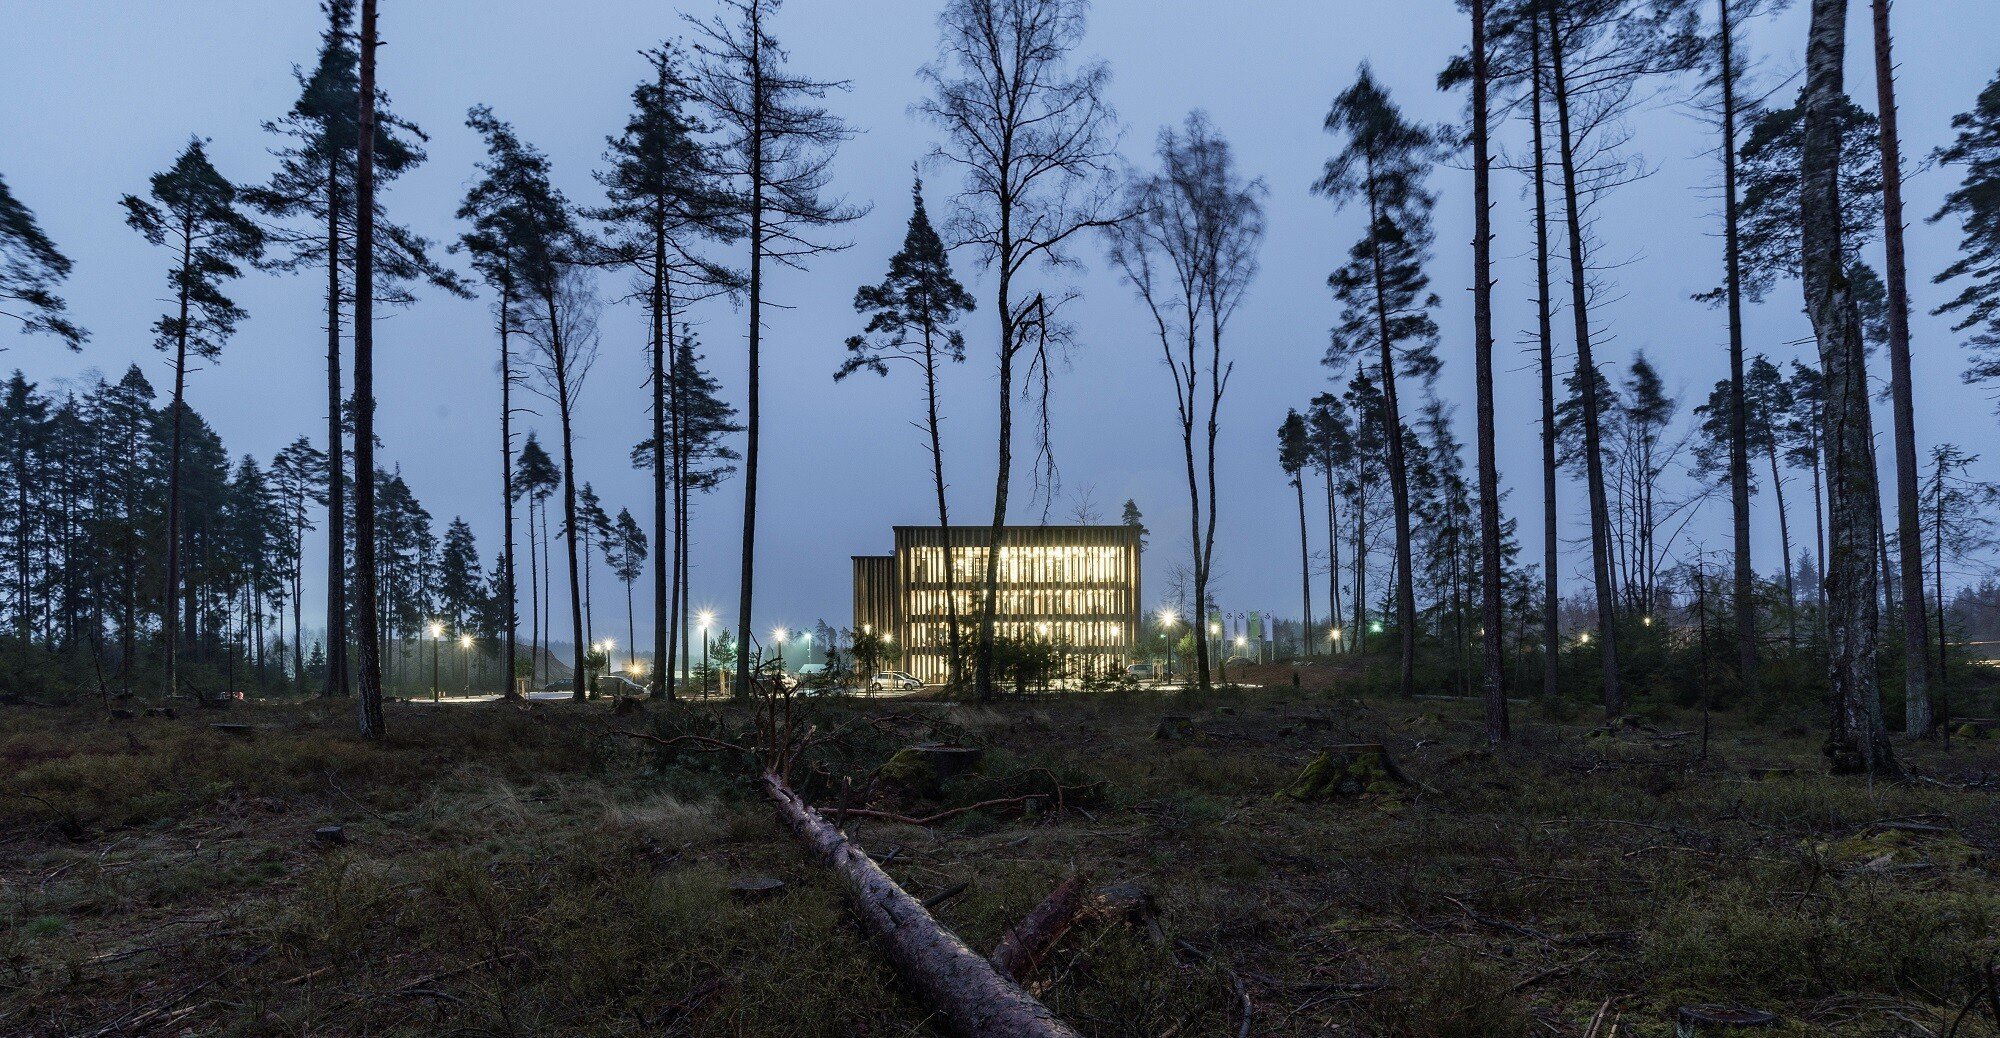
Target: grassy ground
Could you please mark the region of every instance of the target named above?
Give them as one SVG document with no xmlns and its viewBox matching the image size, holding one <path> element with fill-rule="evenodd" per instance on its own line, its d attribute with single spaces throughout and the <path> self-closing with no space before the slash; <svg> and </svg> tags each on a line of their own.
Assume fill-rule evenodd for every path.
<svg viewBox="0 0 2000 1038">
<path fill-rule="evenodd" d="M 1788 1034 L 1944 1034 L 1989 974 L 2000 885 L 1988 868 L 2000 840 L 2000 802 L 1982 776 L 2000 772 L 2000 743 L 1966 741 L 1909 751 L 1929 781 L 1878 787 L 1819 775 L 1816 732 L 1719 717 L 1704 761 L 1696 716 L 1666 713 L 1594 733 L 1595 719 L 1518 706 L 1520 745 L 1494 756 L 1478 749 L 1471 703 L 1364 701 L 1288 689 L 1193 698 L 1097 693 L 990 707 L 816 703 L 824 727 L 870 715 L 925 713 L 926 720 L 860 727 L 810 763 L 799 784 L 820 804 L 834 804 L 906 741 L 944 736 L 988 748 L 983 772 L 963 781 L 878 788 L 875 806 L 918 814 L 1063 784 L 1063 810 L 972 812 L 930 829 L 870 820 L 849 827 L 918 898 L 966 886 L 935 913 L 974 947 L 984 949 L 1074 868 L 1097 884 L 1138 883 L 1160 903 L 1159 931 L 1120 925 L 1079 927 L 1042 964 L 1033 985 L 1060 1014 L 1091 1036 L 1221 1035 L 1269 1035 L 1574 1035 L 1611 998 L 1631 1035 L 1667 1035 L 1675 1006 L 1698 1001 L 1743 1004 L 1782 1014 Z M 109 721 L 93 713 L 13 708 L 0 721 L 0 1035 L 928 1035 L 938 1032 L 853 923 L 831 878 L 801 855 L 728 755 L 673 752 L 615 731 L 736 733 L 743 716 L 663 707 L 617 716 L 603 705 L 392 706 L 386 746 L 351 739 L 344 703 Z M 1322 745 L 1383 742 L 1414 783 L 1305 803 L 1279 797 Z M 746 903 L 727 886 L 749 874 L 783 878 L 785 893 Z M 1996 1034 L 1984 1007 L 1959 1021 L 1957 1035 Z M 1186 716 L 1187 740 L 1152 738 L 1165 715 Z M 326 825 L 344 826 L 342 846 L 314 837 Z"/>
</svg>

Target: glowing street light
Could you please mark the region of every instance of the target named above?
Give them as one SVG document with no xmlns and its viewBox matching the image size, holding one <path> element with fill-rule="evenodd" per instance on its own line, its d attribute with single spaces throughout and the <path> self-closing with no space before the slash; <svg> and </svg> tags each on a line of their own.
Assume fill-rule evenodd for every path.
<svg viewBox="0 0 2000 1038">
<path fill-rule="evenodd" d="M 470 679 L 470 654 L 474 641 L 473 636 L 468 632 L 462 632 L 458 639 L 461 650 L 461 660 L 464 677 L 462 691 L 469 691 Z"/>
<path fill-rule="evenodd" d="M 438 674 L 438 655 L 439 641 L 443 632 L 444 626 L 441 621 L 433 620 L 427 625 L 433 642 L 432 695 L 434 703 L 439 701 L 440 697 Z"/>
</svg>

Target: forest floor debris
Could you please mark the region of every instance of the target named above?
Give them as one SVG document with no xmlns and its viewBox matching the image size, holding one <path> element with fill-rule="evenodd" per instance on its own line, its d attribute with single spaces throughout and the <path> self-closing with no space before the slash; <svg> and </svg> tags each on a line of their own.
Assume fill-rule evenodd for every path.
<svg viewBox="0 0 2000 1038">
<path fill-rule="evenodd" d="M 798 771 L 798 791 L 974 950 L 995 951 L 1074 875 L 1131 890 L 1148 907 L 1122 925 L 1070 925 L 1032 949 L 1033 991 L 1081 1033 L 1098 1036 L 1215 1035 L 1580 1035 L 1614 1017 L 1621 1035 L 1671 1035 L 1681 1006 L 1752 1006 L 1783 1018 L 1773 1035 L 1993 1034 L 1990 964 L 2000 915 L 2000 799 L 1981 777 L 2000 772 L 2000 740 L 1899 746 L 1921 778 L 1897 785 L 1824 777 L 1814 729 L 1717 714 L 1709 740 L 1657 737 L 1701 728 L 1698 716 L 1661 708 L 1612 739 L 1584 712 L 1519 708 L 1516 746 L 1485 753 L 1473 701 L 1364 699 L 1282 689 L 1193 695 L 1075 694 L 991 705 L 815 701 L 819 730 L 842 733 Z M 746 727 L 747 709 L 654 705 L 614 718 L 610 702 L 431 710 L 393 705 L 385 747 L 350 738 L 344 702 L 238 707 L 258 737 L 245 740 L 190 717 L 105 720 L 100 710 L 12 709 L 0 753 L 0 1035 L 198 1034 L 930 1035 L 939 1027 L 858 928 L 836 882 L 781 829 L 744 764 L 685 745 L 606 737 L 621 729 L 728 740 Z M 1410 781 L 1373 795 L 1283 798 L 1323 752 L 1375 743 Z M 980 766 L 924 783 L 881 782 L 874 772 L 911 745 L 976 747 Z M 1212 717 L 1227 737 L 1156 741 L 1161 717 Z M 731 892 L 746 875 L 782 882 L 754 898 Z"/>
</svg>

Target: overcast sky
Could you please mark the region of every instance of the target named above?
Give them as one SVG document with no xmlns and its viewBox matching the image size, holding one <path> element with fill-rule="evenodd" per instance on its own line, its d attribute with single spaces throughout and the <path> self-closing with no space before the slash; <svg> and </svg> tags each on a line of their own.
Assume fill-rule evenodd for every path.
<svg viewBox="0 0 2000 1038">
<path fill-rule="evenodd" d="M 1319 360 L 1336 314 L 1324 282 L 1361 225 L 1307 190 L 1335 143 L 1319 128 L 1330 100 L 1366 60 L 1414 117 L 1453 120 L 1463 99 L 1437 92 L 1433 77 L 1468 32 L 1451 0 L 1098 0 L 1086 50 L 1109 61 L 1127 158 L 1146 163 L 1157 128 L 1203 107 L 1236 147 L 1240 167 L 1270 184 L 1263 270 L 1231 332 L 1236 371 L 1225 405 L 1217 596 L 1226 608 L 1298 614 L 1296 506 L 1276 464 L 1275 431 L 1285 412 L 1329 385 Z M 274 166 L 259 122 L 283 114 L 296 95 L 292 66 L 313 59 L 322 17 L 309 0 L 63 1 L 14 0 L 0 8 L 0 63 L 16 101 L 0 110 L 0 171 L 77 266 L 65 294 L 94 339 L 80 356 L 9 332 L 3 359 L 49 389 L 136 362 L 164 389 L 169 362 L 149 347 L 164 288 L 164 258 L 123 225 L 117 203 L 200 133 L 225 176 L 261 182 Z M 907 220 L 909 171 L 936 136 L 910 109 L 922 90 L 913 72 L 934 55 L 936 0 L 791 0 L 771 27 L 803 72 L 853 84 L 829 103 L 860 132 L 835 162 L 835 190 L 876 209 L 846 231 L 853 248 L 772 278 L 766 374 L 757 625 L 849 622 L 849 555 L 887 552 L 890 526 L 935 520 L 910 374 L 830 381 L 858 319 L 850 306 L 855 285 L 879 279 Z M 393 217 L 442 242 L 461 232 L 451 218 L 481 153 L 464 111 L 483 102 L 551 156 L 559 183 L 579 203 L 599 197 L 590 174 L 625 117 L 644 48 L 685 31 L 676 10 L 708 15 L 703 1 L 382 0 L 381 80 L 398 113 L 431 133 L 430 161 L 395 184 L 385 203 Z M 1602 307 L 1600 361 L 1619 368 L 1643 348 L 1689 409 L 1726 370 L 1723 318 L 1689 296 L 1714 284 L 1720 260 L 1707 129 L 1675 85 L 1631 121 L 1637 148 L 1657 171 L 1605 203 L 1600 230 L 1617 289 Z M 1107 522 L 1133 498 L 1153 529 L 1146 596 L 1159 600 L 1170 558 L 1187 551 L 1185 499 L 1169 380 L 1138 306 L 1092 244 L 1081 250 L 1080 350 L 1060 379 L 1055 412 L 1058 459 L 1069 491 L 1090 487 Z M 1928 280 L 1952 258 L 1958 228 L 1924 223 L 1958 174 L 1922 162 L 2000 64 L 2000 12 L 1990 0 L 1918 0 L 1896 8 L 1903 135 L 1915 171 L 1908 186 L 1919 438 L 1986 454 L 1980 473 L 2000 477 L 1990 392 L 1959 383 L 1966 358 L 1947 322 L 1927 314 L 1946 294 Z M 489 304 L 427 293 L 414 308 L 385 313 L 376 335 L 383 464 L 398 465 L 439 524 L 464 516 L 489 559 L 498 548 L 497 389 Z M 250 276 L 229 290 L 252 314 L 219 362 L 192 376 L 188 397 L 233 450 L 266 459 L 297 435 L 323 438 L 325 395 L 320 285 L 311 277 Z M 1532 267 L 1521 178 L 1502 172 L 1495 181 L 1501 473 L 1534 558 L 1540 511 L 1537 382 L 1523 332 L 1532 326 Z M 605 313 L 601 357 L 584 390 L 577 463 L 608 504 L 646 518 L 647 478 L 627 465 L 627 449 L 646 432 L 643 314 L 628 303 Z M 957 516 L 990 516 L 995 435 L 990 283 L 962 256 L 959 273 L 984 303 L 967 325 L 971 359 L 947 375 L 947 462 Z M 1469 173 L 1440 166 L 1435 286 L 1443 300 L 1440 396 L 1461 407 L 1459 438 L 1470 442 Z M 738 488 L 734 482 L 696 504 L 693 599 L 734 622 Z M 1784 362 L 1808 349 L 1798 286 L 1786 283 L 1751 314 L 1749 347 Z M 736 397 L 744 378 L 742 314 L 719 302 L 698 313 L 712 368 Z M 1751 27 L 1773 82 L 1800 64 L 1805 12 L 1797 9 Z M 1580 486 L 1564 483 L 1565 581 L 1574 590 L 1586 577 Z M 1849 90 L 1874 107 L 1865 2 L 1854 2 Z M 1727 544 L 1726 497 L 1707 507 L 1683 540 Z M 1777 567 L 1775 510 L 1758 507 L 1759 569 Z M 1794 544 L 1811 543 L 1804 484 L 1795 495 Z M 951 186 L 941 170 L 929 186 L 933 211 L 943 211 Z M 1035 522 L 1041 508 L 1016 494 L 1015 520 Z M 552 442 L 553 417 L 529 420 Z M 1515 146 L 1522 126 L 1498 129 Z"/>
</svg>

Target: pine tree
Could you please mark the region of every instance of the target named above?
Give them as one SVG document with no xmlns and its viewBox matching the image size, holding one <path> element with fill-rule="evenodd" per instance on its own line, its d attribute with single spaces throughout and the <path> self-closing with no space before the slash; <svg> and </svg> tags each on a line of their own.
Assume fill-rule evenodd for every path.
<svg viewBox="0 0 2000 1038">
<path fill-rule="evenodd" d="M 1302 614 L 1301 655 L 1313 655 L 1315 645 L 1311 588 L 1311 560 L 1303 483 L 1303 474 L 1312 462 L 1312 446 L 1307 421 L 1294 409 L 1288 409 L 1286 418 L 1278 429 L 1279 465 L 1296 493 L 1300 535 L 1302 596 Z"/>
<path fill-rule="evenodd" d="M 542 666 L 546 680 L 547 642 L 546 600 L 549 596 L 549 589 L 543 575 L 548 567 L 536 563 L 538 555 L 545 560 L 548 553 L 546 513 L 548 499 L 560 484 L 560 475 L 555 463 L 531 432 L 523 445 L 514 474 L 513 498 L 517 500 L 526 499 L 528 506 L 530 565 L 531 664 Z M 542 514 L 541 535 L 537 540 L 536 517 Z"/>
<path fill-rule="evenodd" d="M 679 410 L 670 399 L 670 376 L 681 308 L 703 296 L 738 288 L 741 278 L 694 251 L 702 241 L 729 242 L 741 235 L 741 201 L 729 193 L 715 151 L 700 138 L 708 129 L 689 110 L 694 100 L 685 76 L 683 54 L 669 45 L 644 52 L 654 76 L 632 90 L 633 111 L 622 135 L 609 141 L 608 168 L 595 174 L 606 191 L 610 204 L 588 215 L 607 224 L 609 253 L 618 263 L 633 268 L 643 280 L 648 313 L 651 405 L 654 539 L 664 553 L 670 524 L 677 527 L 686 503 L 665 452 L 681 437 L 669 424 Z M 686 626 L 685 550 L 677 539 L 670 565 L 654 567 L 654 655 L 671 661 Z M 674 669 L 666 665 L 655 670 L 653 692 L 673 698 Z"/>
<path fill-rule="evenodd" d="M 852 132 L 819 103 L 828 93 L 846 88 L 844 83 L 815 80 L 786 69 L 786 54 L 765 26 L 780 6 L 780 0 L 725 0 L 726 15 L 705 21 L 689 19 L 697 35 L 697 66 L 691 89 L 723 140 L 714 170 L 729 180 L 741 201 L 736 218 L 745 224 L 748 243 L 746 425 L 738 642 L 750 644 L 753 617 L 761 397 L 760 384 L 766 263 L 801 269 L 811 256 L 841 247 L 813 240 L 814 231 L 856 219 L 866 211 L 824 198 L 834 151 Z M 751 662 L 747 654 L 737 660 L 736 689 L 746 694 L 751 688 Z"/>
<path fill-rule="evenodd" d="M 343 413 L 349 399 L 342 391 L 341 347 L 343 308 L 353 299 L 361 125 L 360 51 L 356 41 L 354 0 L 324 0 L 326 21 L 312 68 L 295 68 L 300 94 L 287 113 L 263 127 L 286 142 L 276 153 L 280 166 L 266 185 L 244 191 L 244 200 L 279 223 L 270 233 L 275 253 L 267 266 L 283 272 L 324 271 L 326 328 L 328 455 L 342 456 Z M 457 294 L 464 291 L 457 278 L 431 259 L 431 244 L 420 235 L 382 218 L 378 204 L 372 206 L 374 296 L 387 305 L 410 302 L 408 282 L 423 280 Z M 343 466 L 329 466 L 325 504 L 328 510 L 327 613 L 330 654 L 326 675 L 328 696 L 349 694 L 347 590 L 343 585 L 347 488 Z M 372 103 L 371 174 L 376 184 L 390 183 L 425 160 L 423 131 L 389 111 L 387 96 L 377 91 Z"/>
<path fill-rule="evenodd" d="M 1973 331 L 1970 343 L 1978 358 L 1965 375 L 1968 381 L 2000 380 L 2000 266 L 2000 75 L 1981 91 L 1973 109 L 1953 117 L 1956 139 L 1936 152 L 1935 161 L 1964 168 L 1961 180 L 1930 220 L 1956 219 L 1961 228 L 1960 257 L 1935 277 L 1938 284 L 1966 281 L 1958 295 L 1936 309 L 1935 313 L 1956 315 L 1955 331 Z"/>
<path fill-rule="evenodd" d="M 222 292 L 222 285 L 242 275 L 242 264 L 259 259 L 264 243 L 264 232 L 240 209 L 237 189 L 208 161 L 203 140 L 194 137 L 171 168 L 152 177 L 149 200 L 128 194 L 122 201 L 128 223 L 151 244 L 168 249 L 174 257 L 168 279 L 177 309 L 154 322 L 155 347 L 173 356 L 174 386 L 169 404 L 172 426 L 167 498 L 167 531 L 164 617 L 165 689 L 169 696 L 180 693 L 178 668 L 181 543 L 181 470 L 186 379 L 189 356 L 214 361 L 246 313 Z"/>
<path fill-rule="evenodd" d="M 636 662 L 636 633 L 634 617 L 633 586 L 644 572 L 648 554 L 648 544 L 646 534 L 627 509 L 621 508 L 612 526 L 607 549 L 608 562 L 615 577 L 625 584 L 628 618 L 627 654 L 629 671 Z"/>
<path fill-rule="evenodd" d="M 1435 200 L 1424 186 L 1425 175 L 1440 150 L 1435 132 L 1407 121 L 1364 64 L 1355 83 L 1335 99 L 1325 127 L 1346 140 L 1342 152 L 1329 161 L 1314 190 L 1343 206 L 1357 201 L 1365 206 L 1368 229 L 1349 251 L 1349 261 L 1329 277 L 1329 284 L 1344 309 L 1325 362 L 1336 368 L 1367 355 L 1381 385 L 1396 539 L 1396 603 L 1401 651 L 1399 689 L 1405 697 L 1415 693 L 1415 615 L 1408 461 L 1405 456 L 1399 398 L 1399 377 L 1416 378 L 1426 387 L 1435 378 L 1437 327 L 1429 312 L 1440 304 L 1423 269 L 1432 237 L 1430 213 Z"/>
<path fill-rule="evenodd" d="M 56 290 L 72 271 L 72 263 L 42 230 L 32 211 L 14 195 L 0 176 L 0 315 L 14 318 L 20 325 L 23 333 L 52 333 L 72 350 L 80 350 L 89 333 L 66 317 L 67 304 Z"/>
<path fill-rule="evenodd" d="M 531 364 L 540 376 L 539 392 L 556 405 L 561 447 L 562 526 L 568 563 L 575 699 L 586 698 L 585 657 L 588 651 L 583 608 L 583 580 L 575 455 L 574 418 L 582 385 L 596 355 L 596 302 L 586 267 L 601 257 L 601 249 L 580 226 L 578 212 L 552 183 L 547 156 L 524 141 L 484 105 L 471 109 L 466 123 L 488 143 L 487 179 L 473 189 L 460 213 L 473 218 L 487 262 L 503 267 L 522 300 L 521 327 L 531 346 Z"/>
<path fill-rule="evenodd" d="M 944 469 L 938 387 L 939 370 L 943 363 L 962 363 L 965 357 L 964 333 L 954 326 L 959 315 L 975 310 L 975 301 L 952 274 L 948 253 L 927 215 L 920 178 L 912 186 L 913 208 L 901 249 L 892 257 L 885 281 L 857 289 L 854 304 L 856 311 L 870 316 L 864 333 L 847 339 L 848 356 L 833 376 L 837 382 L 860 370 L 886 377 L 890 359 L 915 364 L 923 377 L 924 420 L 930 454 L 940 533 L 948 539 L 949 517 Z M 947 551 L 945 571 L 948 635 L 948 680 L 954 688 L 961 682 L 963 659 L 954 552 Z"/>
</svg>

